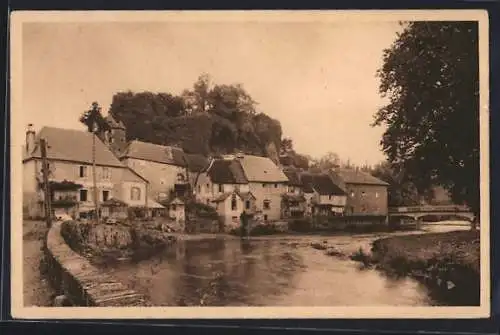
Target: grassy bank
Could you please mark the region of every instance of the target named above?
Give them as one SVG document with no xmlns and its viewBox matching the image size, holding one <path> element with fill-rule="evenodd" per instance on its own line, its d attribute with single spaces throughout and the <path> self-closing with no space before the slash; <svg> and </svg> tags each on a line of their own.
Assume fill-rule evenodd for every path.
<svg viewBox="0 0 500 335">
<path fill-rule="evenodd" d="M 352 258 L 372 265 L 392 276 L 410 276 L 425 283 L 436 300 L 448 305 L 479 305 L 480 287 L 480 248 L 478 231 L 457 231 L 453 232 L 425 234 L 392 237 L 376 240 L 372 246 L 372 255 L 357 254 Z"/>
</svg>

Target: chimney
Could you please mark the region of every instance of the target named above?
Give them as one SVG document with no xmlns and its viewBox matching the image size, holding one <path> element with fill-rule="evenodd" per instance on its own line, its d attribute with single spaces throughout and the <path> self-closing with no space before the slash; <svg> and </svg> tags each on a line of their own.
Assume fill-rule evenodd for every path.
<svg viewBox="0 0 500 335">
<path fill-rule="evenodd" d="M 32 153 L 35 147 L 35 132 L 33 128 L 33 124 L 29 123 L 28 126 L 26 133 L 26 141 L 25 143 L 26 151 L 29 155 L 30 154 Z"/>
</svg>

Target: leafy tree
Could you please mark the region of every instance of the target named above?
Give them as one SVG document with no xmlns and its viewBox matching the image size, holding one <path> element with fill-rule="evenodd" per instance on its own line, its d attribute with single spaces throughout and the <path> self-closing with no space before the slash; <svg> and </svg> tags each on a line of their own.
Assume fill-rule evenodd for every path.
<svg viewBox="0 0 500 335">
<path fill-rule="evenodd" d="M 79 121 L 84 124 L 87 128 L 89 132 L 93 132 L 100 133 L 109 130 L 109 126 L 105 119 L 102 115 L 101 108 L 97 102 L 93 102 L 89 110 L 86 111 L 80 116 Z"/>
<path fill-rule="evenodd" d="M 405 180 L 404 172 L 394 170 L 388 162 L 384 162 L 377 165 L 371 169 L 370 174 L 389 184 L 388 189 L 388 206 L 405 206 L 418 205 L 420 199 L 419 194 L 415 186 L 412 182 Z"/>
<path fill-rule="evenodd" d="M 333 169 L 340 166 L 341 161 L 339 155 L 336 153 L 332 152 L 328 152 L 328 153 L 318 159 L 312 159 L 311 164 L 312 162 L 311 167 L 318 170 L 324 171 Z"/>
<path fill-rule="evenodd" d="M 202 74 L 189 90 L 185 90 L 180 96 L 167 93 L 137 92 L 118 92 L 113 97 L 110 112 L 116 119 L 122 121 L 126 127 L 128 140 L 136 139 L 157 144 L 168 145 L 176 144 L 182 146 L 187 152 L 207 154 L 240 151 L 251 154 L 265 154 L 271 141 L 278 149 L 281 139 L 281 124 L 264 113 L 255 113 L 256 103 L 242 85 L 213 85 L 208 75 Z"/>
<path fill-rule="evenodd" d="M 281 140 L 280 149 L 280 153 L 288 153 L 294 151 L 293 144 L 293 140 L 290 138 L 286 137 Z"/>
<path fill-rule="evenodd" d="M 380 79 L 380 93 L 391 100 L 375 114 L 373 126 L 387 125 L 381 144 L 390 164 L 404 171 L 406 180 L 412 182 L 420 192 L 427 190 L 431 185 L 438 184 L 449 190 L 454 203 L 467 203 L 477 214 L 479 210 L 479 88 L 478 65 L 478 25 L 474 22 L 413 22 L 406 25 L 391 47 L 384 51 L 383 65 L 377 74 Z"/>
</svg>

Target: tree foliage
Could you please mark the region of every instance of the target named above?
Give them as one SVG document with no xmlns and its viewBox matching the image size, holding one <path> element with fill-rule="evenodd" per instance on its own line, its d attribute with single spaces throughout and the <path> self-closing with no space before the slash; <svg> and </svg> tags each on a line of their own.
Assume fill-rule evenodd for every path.
<svg viewBox="0 0 500 335">
<path fill-rule="evenodd" d="M 388 206 L 407 206 L 418 205 L 420 199 L 418 191 L 415 186 L 411 181 L 405 180 L 403 173 L 394 170 L 388 162 L 384 162 L 375 166 L 371 169 L 370 174 L 389 184 L 388 189 Z"/>
<path fill-rule="evenodd" d="M 178 145 L 184 148 L 188 153 L 219 154 L 240 151 L 245 153 L 263 155 L 274 151 L 272 147 L 279 148 L 282 134 L 281 123 L 265 114 L 256 112 L 256 103 L 248 92 L 239 84 L 214 84 L 208 74 L 202 74 L 190 89 L 186 89 L 179 96 L 168 93 L 136 92 L 118 92 L 113 97 L 110 112 L 116 119 L 122 121 L 126 127 L 128 140 L 137 139 L 149 142 L 166 145 Z"/>
<path fill-rule="evenodd" d="M 378 111 L 375 116 L 374 125 L 386 125 L 381 144 L 388 160 L 397 171 L 404 171 L 404 180 L 412 182 L 419 191 L 424 191 L 434 184 L 441 185 L 450 191 L 452 199 L 457 203 L 466 203 L 477 213 L 479 209 L 479 87 L 478 64 L 478 25 L 474 22 L 414 22 L 408 24 L 391 47 L 384 52 L 382 68 L 377 72 L 380 79 L 380 93 L 389 99 L 389 103 Z"/>
<path fill-rule="evenodd" d="M 89 132 L 98 132 L 96 133 L 103 132 L 109 130 L 109 126 L 105 119 L 102 115 L 101 108 L 97 102 L 93 102 L 89 110 L 83 112 L 79 119 L 80 122 L 84 124 L 87 128 Z"/>
</svg>

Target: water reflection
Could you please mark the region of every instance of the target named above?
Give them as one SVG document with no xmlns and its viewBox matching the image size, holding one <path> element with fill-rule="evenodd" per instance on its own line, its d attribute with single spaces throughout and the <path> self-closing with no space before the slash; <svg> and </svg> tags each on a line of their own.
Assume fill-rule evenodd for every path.
<svg viewBox="0 0 500 335">
<path fill-rule="evenodd" d="M 431 305 L 424 287 L 412 280 L 394 280 L 386 278 L 374 270 L 360 270 L 356 263 L 327 256 L 323 253 L 300 243 L 282 243 L 277 240 L 221 240 L 206 241 L 181 241 L 175 246 L 149 259 L 108 265 L 105 271 L 110 272 L 132 288 L 147 295 L 155 305 L 198 306 L 271 306 L 275 305 L 296 306 L 374 305 Z"/>
</svg>

